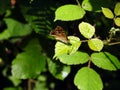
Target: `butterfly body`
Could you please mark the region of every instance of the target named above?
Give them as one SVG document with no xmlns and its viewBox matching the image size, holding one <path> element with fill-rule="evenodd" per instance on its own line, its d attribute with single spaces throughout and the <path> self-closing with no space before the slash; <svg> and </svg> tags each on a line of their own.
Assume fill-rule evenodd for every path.
<svg viewBox="0 0 120 90">
<path fill-rule="evenodd" d="M 67 37 L 65 32 L 61 26 L 57 26 L 55 29 L 50 32 L 51 36 L 55 37 L 55 39 L 67 44 L 68 42 L 69 44 L 69 41 Z"/>
</svg>

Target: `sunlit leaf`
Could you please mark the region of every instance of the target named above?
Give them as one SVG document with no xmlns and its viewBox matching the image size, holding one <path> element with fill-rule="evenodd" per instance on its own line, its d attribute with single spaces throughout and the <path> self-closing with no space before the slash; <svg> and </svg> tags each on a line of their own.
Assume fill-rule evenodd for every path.
<svg viewBox="0 0 120 90">
<path fill-rule="evenodd" d="M 106 8 L 102 7 L 102 11 L 105 17 L 110 18 L 108 19 L 113 19 L 114 17 L 114 15 L 112 11 L 108 8 Z"/>
<path fill-rule="evenodd" d="M 115 24 L 118 26 L 120 26 L 120 18 L 118 17 L 114 19 Z"/>
<path fill-rule="evenodd" d="M 118 16 L 120 15 L 120 2 L 119 2 L 117 3 L 116 4 L 114 10 L 115 15 Z"/>
<path fill-rule="evenodd" d="M 103 41 L 99 40 L 101 39 L 95 38 L 93 39 L 88 40 L 88 44 L 89 48 L 95 51 L 101 51 L 104 45 L 103 46 Z"/>
<path fill-rule="evenodd" d="M 95 33 L 95 29 L 94 26 L 93 26 L 86 22 L 83 22 L 79 24 L 79 30 L 82 35 L 87 38 L 91 38 L 94 34 Z"/>
<path fill-rule="evenodd" d="M 75 36 L 68 36 L 69 41 L 71 45 L 69 47 L 69 54 L 73 54 L 74 53 L 77 51 L 81 44 L 81 42 L 79 38 Z"/>
<path fill-rule="evenodd" d="M 112 1 L 111 3 L 110 0 L 82 0 L 82 8 L 88 11 L 90 11 L 101 12 L 101 7 L 105 6 L 103 7 L 110 7 L 108 6 L 112 5 Z"/>
<path fill-rule="evenodd" d="M 81 42 L 79 38 L 74 36 L 68 36 L 68 37 L 70 44 L 66 44 L 58 41 L 55 46 L 55 53 L 54 58 L 60 56 L 58 55 L 67 54 L 72 54 L 76 52 L 80 46 L 81 44 Z"/>
<path fill-rule="evenodd" d="M 93 9 L 92 4 L 91 6 L 90 0 L 83 0 L 82 4 L 82 8 L 88 11 L 92 11 Z"/>
<path fill-rule="evenodd" d="M 75 53 L 70 55 L 66 54 L 63 54 L 59 56 L 58 57 L 61 62 L 68 65 L 74 65 L 86 63 L 89 59 L 89 55 L 87 53 L 78 51 L 76 52 Z"/>
<path fill-rule="evenodd" d="M 98 73 L 96 72 L 92 69 L 87 67 L 84 67 L 80 69 L 75 76 L 74 80 L 74 84 L 76 85 L 78 89 L 83 90 L 102 90 L 103 88 L 102 80 L 101 79 Z"/>
<path fill-rule="evenodd" d="M 58 41 L 55 46 L 55 54 L 53 58 L 58 57 L 58 56 L 69 52 L 69 46 L 68 45 Z"/>
<path fill-rule="evenodd" d="M 103 69 L 109 70 L 113 70 L 120 69 L 120 62 L 117 58 L 117 57 L 114 56 L 108 52 L 102 52 L 98 53 L 94 53 L 91 55 L 92 61 L 95 65 Z"/>
<path fill-rule="evenodd" d="M 77 5 L 67 4 L 69 5 L 64 5 L 58 8 L 55 12 L 55 20 L 54 21 L 58 20 L 67 21 L 71 21 L 83 18 L 84 14 L 85 16 L 85 11 L 79 6 Z"/>
</svg>

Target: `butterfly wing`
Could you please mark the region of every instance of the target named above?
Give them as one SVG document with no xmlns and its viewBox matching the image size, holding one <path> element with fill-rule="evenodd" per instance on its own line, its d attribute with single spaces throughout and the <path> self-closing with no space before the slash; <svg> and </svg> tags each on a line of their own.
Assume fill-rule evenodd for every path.
<svg viewBox="0 0 120 90">
<path fill-rule="evenodd" d="M 51 36 L 54 36 L 56 40 L 58 40 L 64 42 L 64 43 L 68 43 L 68 39 L 65 32 L 61 26 L 57 26 L 55 29 L 50 32 Z"/>
</svg>

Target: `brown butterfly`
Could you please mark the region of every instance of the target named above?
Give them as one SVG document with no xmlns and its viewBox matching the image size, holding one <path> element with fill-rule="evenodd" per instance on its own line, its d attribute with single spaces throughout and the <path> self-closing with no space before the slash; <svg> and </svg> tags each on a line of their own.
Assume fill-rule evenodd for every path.
<svg viewBox="0 0 120 90">
<path fill-rule="evenodd" d="M 68 39 L 64 30 L 61 26 L 57 26 L 55 29 L 50 32 L 50 35 L 54 37 L 55 37 L 55 39 L 67 44 L 68 43 L 69 43 Z"/>
</svg>

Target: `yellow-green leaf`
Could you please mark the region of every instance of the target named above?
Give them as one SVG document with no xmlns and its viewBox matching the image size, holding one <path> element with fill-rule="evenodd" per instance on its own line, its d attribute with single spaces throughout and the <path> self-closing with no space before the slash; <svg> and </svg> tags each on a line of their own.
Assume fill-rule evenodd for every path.
<svg viewBox="0 0 120 90">
<path fill-rule="evenodd" d="M 59 55 L 68 53 L 69 49 L 69 46 L 68 45 L 58 41 L 55 46 L 55 54 L 53 58 L 60 56 Z"/>
<path fill-rule="evenodd" d="M 120 26 L 120 18 L 118 17 L 119 18 L 115 18 L 114 21 L 117 26 Z"/>
<path fill-rule="evenodd" d="M 55 53 L 54 58 L 59 56 L 63 54 L 72 54 L 76 52 L 80 46 L 81 44 L 81 42 L 79 38 L 74 36 L 69 36 L 68 39 L 69 39 L 70 45 L 68 44 L 63 43 L 58 41 L 55 46 Z"/>
<path fill-rule="evenodd" d="M 86 63 L 89 59 L 89 55 L 87 53 L 79 51 L 74 52 L 76 53 L 70 55 L 66 54 L 63 54 L 58 57 L 60 61 L 61 62 L 68 65 L 73 65 L 82 64 Z"/>
<path fill-rule="evenodd" d="M 74 79 L 74 83 L 77 87 L 78 89 L 83 90 L 103 90 L 103 84 L 100 76 L 96 71 L 91 68 L 86 67 L 82 67 L 82 68 L 78 70 L 77 74 L 76 74 Z"/>
<path fill-rule="evenodd" d="M 120 69 L 120 62 L 118 58 L 108 52 L 99 52 L 95 53 L 92 53 L 91 57 L 92 59 L 91 58 L 92 63 L 96 65 L 97 67 L 107 70 L 109 70 L 112 71 L 110 70 L 117 71 L 115 70 Z"/>
<path fill-rule="evenodd" d="M 91 38 L 94 34 L 95 33 L 95 29 L 94 26 L 93 26 L 86 22 L 83 22 L 79 24 L 79 30 L 82 35 L 87 38 Z"/>
<path fill-rule="evenodd" d="M 69 36 L 68 39 L 70 40 L 70 44 L 73 44 L 69 46 L 69 54 L 72 54 L 76 52 L 80 46 L 81 44 L 81 42 L 79 38 L 74 36 Z"/>
<path fill-rule="evenodd" d="M 114 12 L 116 16 L 119 16 L 120 14 L 120 2 L 118 2 L 115 6 Z"/>
<path fill-rule="evenodd" d="M 108 19 L 113 19 L 114 17 L 114 15 L 112 11 L 108 8 L 103 8 L 102 6 L 102 11 L 105 17 L 110 18 Z"/>
<path fill-rule="evenodd" d="M 90 40 L 89 39 L 88 44 L 89 48 L 95 51 L 101 51 L 103 47 L 103 42 L 99 39 L 95 38 Z"/>
<path fill-rule="evenodd" d="M 58 20 L 67 21 L 77 20 L 83 18 L 83 17 L 85 14 L 84 8 L 83 10 L 80 6 L 76 5 L 68 4 L 69 5 L 64 5 L 58 8 L 57 9 L 55 12 L 55 20 L 54 21 Z"/>
</svg>

